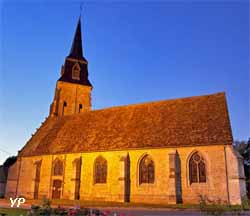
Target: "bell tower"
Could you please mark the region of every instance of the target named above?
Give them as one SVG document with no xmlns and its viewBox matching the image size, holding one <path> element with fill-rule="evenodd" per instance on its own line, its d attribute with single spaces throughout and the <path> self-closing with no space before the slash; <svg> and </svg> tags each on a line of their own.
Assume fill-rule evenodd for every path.
<svg viewBox="0 0 250 216">
<path fill-rule="evenodd" d="M 70 115 L 87 111 L 91 110 L 91 96 L 92 86 L 88 78 L 88 61 L 84 58 L 83 53 L 82 43 L 81 26 L 81 18 L 79 18 L 73 41 L 71 49 L 69 55 L 65 59 L 64 64 L 61 69 L 61 76 L 58 80 L 56 86 L 54 98 L 52 103 L 50 107 L 50 117 Z"/>
</svg>

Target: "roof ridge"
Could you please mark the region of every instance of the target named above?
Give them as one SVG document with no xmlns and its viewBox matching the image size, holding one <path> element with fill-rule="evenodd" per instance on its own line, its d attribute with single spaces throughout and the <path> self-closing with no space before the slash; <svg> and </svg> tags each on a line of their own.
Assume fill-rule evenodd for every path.
<svg viewBox="0 0 250 216">
<path fill-rule="evenodd" d="M 120 105 L 109 107 L 102 108 L 98 109 L 96 109 L 89 111 L 88 112 L 93 113 L 94 112 L 99 111 L 112 110 L 124 108 L 136 107 L 140 106 L 144 106 L 152 104 L 159 104 L 165 102 L 181 101 L 186 100 L 202 98 L 219 95 L 225 95 L 225 92 L 217 92 L 217 93 L 202 95 L 192 96 L 180 98 L 165 99 L 161 100 L 145 102 L 132 104 L 124 105 Z M 84 114 L 83 115 L 87 113 L 87 112 L 84 112 L 82 113 L 73 114 L 72 116 L 80 115 Z"/>
</svg>

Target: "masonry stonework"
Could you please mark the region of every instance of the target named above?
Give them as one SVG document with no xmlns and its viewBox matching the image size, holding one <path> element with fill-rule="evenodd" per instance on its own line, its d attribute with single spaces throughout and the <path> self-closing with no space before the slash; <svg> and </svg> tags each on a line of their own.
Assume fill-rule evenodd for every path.
<svg viewBox="0 0 250 216">
<path fill-rule="evenodd" d="M 60 81 L 58 81 L 56 86 L 55 95 L 51 108 L 50 115 L 55 116 L 59 116 L 70 115 L 80 113 L 86 111 L 90 111 L 91 109 L 91 93 L 92 87 L 88 86 L 84 86 L 79 84 L 74 84 L 66 82 Z"/>
<path fill-rule="evenodd" d="M 226 151 L 229 161 L 225 161 L 225 153 L 223 144 L 216 146 L 190 147 L 176 148 L 132 150 L 124 151 L 98 152 L 57 155 L 50 155 L 30 157 L 23 157 L 12 167 L 11 173 L 19 176 L 18 182 L 8 181 L 6 196 L 15 195 L 33 199 L 34 193 L 34 181 L 35 175 L 34 163 L 39 160 L 42 160 L 41 175 L 39 186 L 39 198 L 46 196 L 51 198 L 52 184 L 53 179 L 61 179 L 63 183 L 61 190 L 61 199 L 67 199 L 74 200 L 75 184 L 74 180 L 75 172 L 73 161 L 80 157 L 82 158 L 80 192 L 80 200 L 115 201 L 124 202 L 125 185 L 123 179 L 124 175 L 123 162 L 121 158 L 129 154 L 130 158 L 130 202 L 157 203 L 176 203 L 177 198 L 175 193 L 176 189 L 173 183 L 173 176 L 175 176 L 175 172 L 173 173 L 174 162 L 169 161 L 169 155 L 174 156 L 174 152 L 178 153 L 180 160 L 181 196 L 184 203 L 199 203 L 201 195 L 211 201 L 220 201 L 223 203 L 237 204 L 241 203 L 241 197 L 245 195 L 244 184 L 238 176 L 243 175 L 242 171 L 237 168 L 238 161 L 232 148 L 227 147 Z M 207 183 L 189 183 L 188 162 L 190 155 L 197 150 L 206 160 Z M 146 154 L 150 155 L 153 159 L 155 163 L 155 182 L 152 184 L 139 184 L 138 178 L 138 166 L 140 159 Z M 103 184 L 94 184 L 94 175 L 93 171 L 94 161 L 100 155 L 104 157 L 108 163 L 107 183 Z M 62 177 L 52 177 L 52 162 L 57 158 L 64 161 L 64 172 Z M 227 176 L 226 169 L 230 170 Z M 18 183 L 18 188 L 15 187 Z"/>
</svg>

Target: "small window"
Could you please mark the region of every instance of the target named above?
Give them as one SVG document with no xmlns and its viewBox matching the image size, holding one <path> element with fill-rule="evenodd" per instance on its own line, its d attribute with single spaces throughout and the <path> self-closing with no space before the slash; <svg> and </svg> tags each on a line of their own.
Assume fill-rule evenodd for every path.
<svg viewBox="0 0 250 216">
<path fill-rule="evenodd" d="M 77 63 L 75 63 L 72 69 L 72 79 L 79 80 L 80 80 L 80 69 L 81 69 L 79 64 Z"/>
<path fill-rule="evenodd" d="M 206 181 L 206 167 L 204 159 L 201 156 L 197 151 L 196 153 L 194 153 L 190 159 L 189 164 L 189 172 L 190 184 L 195 183 L 205 183 Z"/>
<path fill-rule="evenodd" d="M 107 163 L 106 159 L 100 156 L 95 160 L 94 169 L 94 183 L 106 183 L 107 179 Z"/>
<path fill-rule="evenodd" d="M 62 116 L 64 116 L 65 108 L 66 106 L 67 108 L 67 102 L 64 101 L 63 103 L 62 112 Z"/>
<path fill-rule="evenodd" d="M 83 107 L 82 104 L 79 104 L 79 113 L 80 113 Z"/>
<path fill-rule="evenodd" d="M 146 155 L 147 156 L 143 157 L 139 165 L 139 184 L 146 183 L 154 183 L 155 173 L 154 163 L 150 156 Z"/>
</svg>

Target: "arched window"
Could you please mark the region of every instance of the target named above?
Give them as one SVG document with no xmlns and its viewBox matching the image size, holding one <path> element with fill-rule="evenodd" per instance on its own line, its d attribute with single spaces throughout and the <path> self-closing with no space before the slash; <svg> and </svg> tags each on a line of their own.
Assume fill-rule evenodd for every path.
<svg viewBox="0 0 250 216">
<path fill-rule="evenodd" d="M 80 80 L 80 69 L 81 69 L 79 64 L 77 63 L 75 63 L 72 69 L 72 79 L 79 80 Z"/>
<path fill-rule="evenodd" d="M 83 107 L 83 105 L 81 104 L 79 104 L 79 113 L 80 113 Z"/>
<path fill-rule="evenodd" d="M 206 167 L 205 162 L 201 155 L 197 152 L 195 152 L 191 157 L 189 163 L 189 172 L 190 184 L 195 183 L 202 183 L 206 182 Z"/>
<path fill-rule="evenodd" d="M 57 159 L 54 163 L 53 170 L 53 175 L 63 175 L 63 162 L 62 161 Z"/>
<path fill-rule="evenodd" d="M 106 159 L 101 156 L 97 157 L 99 158 L 96 158 L 94 165 L 94 183 L 106 183 L 107 179 L 107 163 Z"/>
<path fill-rule="evenodd" d="M 147 155 L 145 156 L 144 156 L 140 162 L 139 167 L 139 184 L 146 183 L 154 183 L 155 174 L 154 167 L 154 163 L 152 159 Z"/>
<path fill-rule="evenodd" d="M 62 113 L 62 117 L 64 115 L 65 109 L 67 106 L 67 102 L 65 100 L 63 103 Z"/>
</svg>

